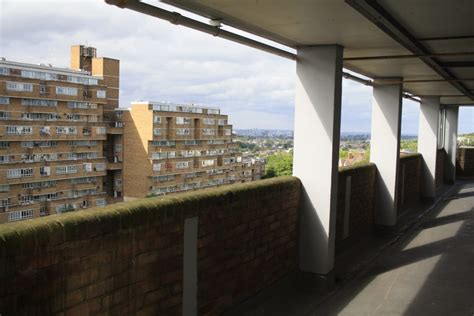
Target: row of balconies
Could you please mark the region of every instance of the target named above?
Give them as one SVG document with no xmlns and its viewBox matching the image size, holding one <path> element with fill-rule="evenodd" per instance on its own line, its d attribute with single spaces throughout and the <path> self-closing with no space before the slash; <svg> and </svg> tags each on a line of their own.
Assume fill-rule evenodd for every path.
<svg viewBox="0 0 474 316">
<path fill-rule="evenodd" d="M 62 83 L 54 85 L 50 84 L 47 82 L 33 79 L 9 77 L 1 77 L 5 81 L 0 81 L 0 94 L 7 97 L 23 98 L 45 98 L 62 101 L 85 101 L 105 104 L 107 101 L 106 97 L 104 98 L 97 97 L 97 91 L 106 91 L 106 86 L 90 88 L 81 84 L 67 83 Z M 7 81 L 11 82 L 26 83 L 32 84 L 32 91 L 17 91 L 7 90 Z M 56 87 L 62 87 L 77 88 L 77 94 L 73 95 L 60 94 L 56 93 Z"/>
</svg>

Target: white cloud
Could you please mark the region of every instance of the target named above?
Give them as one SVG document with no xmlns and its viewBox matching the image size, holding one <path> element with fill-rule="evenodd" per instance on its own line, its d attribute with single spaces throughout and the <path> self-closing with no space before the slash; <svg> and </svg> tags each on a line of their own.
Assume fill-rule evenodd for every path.
<svg viewBox="0 0 474 316">
<path fill-rule="evenodd" d="M 121 59 L 121 105 L 126 107 L 134 100 L 141 99 L 196 103 L 219 107 L 230 117 L 236 128 L 289 128 L 293 126 L 295 68 L 294 62 L 247 47 L 128 10 L 108 5 L 103 0 L 0 0 L 0 55 L 12 60 L 36 63 L 42 62 L 67 67 L 69 63 L 69 46 L 75 44 L 88 44 L 97 48 L 99 55 Z M 370 126 L 371 88 L 344 79 L 343 92 L 343 118 L 342 129 L 346 131 L 368 131 Z M 416 115 L 410 112 L 411 122 Z"/>
</svg>

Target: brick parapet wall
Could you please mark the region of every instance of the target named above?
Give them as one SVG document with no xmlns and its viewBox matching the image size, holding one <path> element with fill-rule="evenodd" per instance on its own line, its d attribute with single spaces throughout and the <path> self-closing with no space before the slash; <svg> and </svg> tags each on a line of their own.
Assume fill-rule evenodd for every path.
<svg viewBox="0 0 474 316">
<path fill-rule="evenodd" d="M 300 193 L 300 181 L 292 176 L 272 179 L 161 198 L 146 199 L 94 209 L 4 225 L 0 230 L 0 315 L 32 314 L 45 315 L 65 312 L 74 315 L 101 313 L 118 314 L 180 315 L 183 295 L 183 242 L 184 222 L 186 218 L 198 216 L 199 221 L 198 250 L 198 302 L 200 314 L 217 314 L 247 298 L 287 274 L 297 269 L 297 252 L 296 231 Z"/>
<path fill-rule="evenodd" d="M 463 177 L 474 177 L 474 147 L 461 147 L 457 149 L 456 170 L 457 175 Z"/>
<path fill-rule="evenodd" d="M 402 154 L 400 158 L 398 190 L 398 213 L 399 215 L 409 208 L 419 203 L 420 199 L 421 189 L 420 185 L 421 185 L 422 154 Z"/>
<path fill-rule="evenodd" d="M 374 227 L 374 207 L 376 166 L 373 164 L 362 164 L 348 167 L 342 167 L 339 169 L 338 188 L 338 198 L 336 222 L 336 253 L 340 252 L 349 247 L 366 235 L 372 232 Z M 349 207 L 347 215 L 346 211 L 346 186 L 348 177 L 351 177 L 350 198 L 348 199 Z M 345 224 L 347 217 L 349 222 Z M 346 225 L 348 226 L 345 230 Z"/>
</svg>

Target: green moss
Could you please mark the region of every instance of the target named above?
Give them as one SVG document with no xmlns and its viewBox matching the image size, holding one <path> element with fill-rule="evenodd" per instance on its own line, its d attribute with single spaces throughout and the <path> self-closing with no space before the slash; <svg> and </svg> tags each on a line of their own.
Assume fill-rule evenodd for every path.
<svg viewBox="0 0 474 316">
<path fill-rule="evenodd" d="M 376 165 L 372 163 L 363 163 L 359 164 L 356 164 L 348 166 L 340 167 L 339 168 L 339 173 L 341 174 L 349 172 L 362 170 L 365 169 L 375 169 L 376 167 Z"/>
<path fill-rule="evenodd" d="M 400 156 L 400 160 L 411 159 L 421 158 L 423 156 L 419 153 L 401 153 Z"/>
<path fill-rule="evenodd" d="M 25 221 L 4 224 L 0 225 L 0 247 L 8 253 L 18 253 L 18 251 L 31 251 L 46 244 L 53 239 L 57 242 L 79 240 L 95 234 L 99 231 L 102 234 L 113 231 L 147 225 L 153 225 L 167 218 L 182 219 L 186 216 L 197 214 L 202 209 L 220 205 L 228 207 L 241 201 L 258 200 L 263 194 L 271 192 L 279 197 L 283 190 L 301 187 L 299 179 L 289 176 L 283 176 L 270 179 L 256 181 L 248 183 L 217 187 L 174 195 L 135 200 L 130 202 L 109 205 L 103 208 L 95 208 L 77 211 L 59 215 L 53 215 Z"/>
</svg>

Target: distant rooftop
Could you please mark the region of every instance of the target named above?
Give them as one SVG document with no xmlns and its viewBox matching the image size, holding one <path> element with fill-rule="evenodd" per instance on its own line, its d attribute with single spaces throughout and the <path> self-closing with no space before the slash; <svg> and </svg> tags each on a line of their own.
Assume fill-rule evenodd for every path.
<svg viewBox="0 0 474 316">
<path fill-rule="evenodd" d="M 132 106 L 135 105 L 148 105 L 152 107 L 156 111 L 184 112 L 197 113 L 203 113 L 203 110 L 207 110 L 209 114 L 220 114 L 220 109 L 216 107 L 203 106 L 194 104 L 188 104 L 178 103 L 159 101 L 134 101 L 136 102 L 131 102 Z"/>
</svg>

